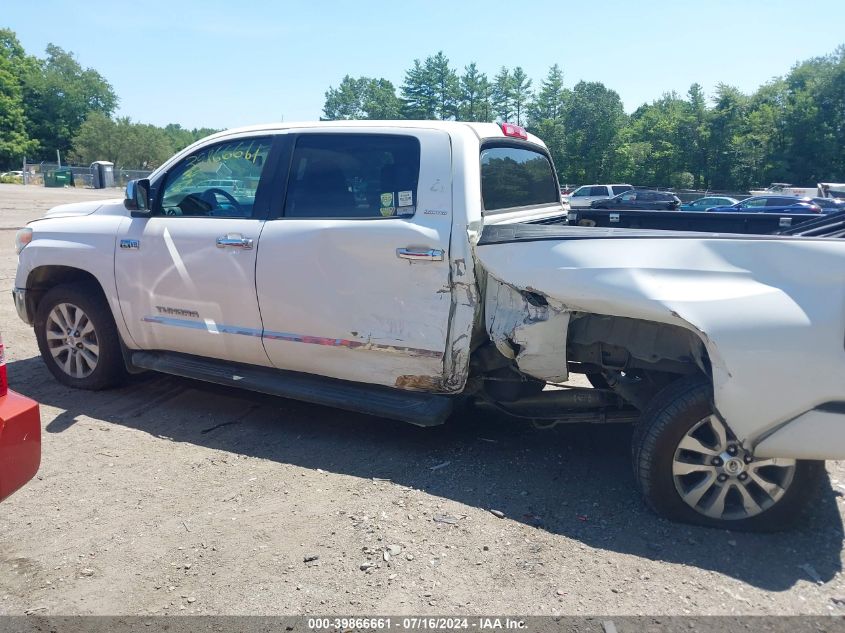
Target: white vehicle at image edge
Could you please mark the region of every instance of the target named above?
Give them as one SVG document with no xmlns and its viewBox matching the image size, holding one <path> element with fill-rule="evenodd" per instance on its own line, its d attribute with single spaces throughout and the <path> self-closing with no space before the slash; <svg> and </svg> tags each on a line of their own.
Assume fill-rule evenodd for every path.
<svg viewBox="0 0 845 633">
<path fill-rule="evenodd" d="M 346 121 L 258 126 L 219 133 L 184 149 L 146 179 L 129 183 L 126 199 L 62 205 L 17 233 L 19 261 L 13 294 L 18 313 L 34 329 L 45 364 L 61 383 L 87 390 L 117 385 L 128 373 L 154 370 L 429 426 L 442 423 L 464 400 L 520 418 L 569 422 L 634 422 L 633 455 L 637 484 L 649 506 L 667 518 L 730 529 L 777 530 L 797 521 L 824 480 L 823 459 L 845 459 L 845 240 L 819 238 L 720 235 L 565 226 L 556 174 L 543 142 L 516 126 L 478 123 Z M 571 372 L 586 374 L 596 388 L 543 388 L 567 380 Z M 213 186 L 221 172 L 238 186 Z"/>
<path fill-rule="evenodd" d="M 608 199 L 627 191 L 633 190 L 633 186 L 626 184 L 597 184 L 593 185 L 585 185 L 578 188 L 563 199 L 564 203 L 568 202 L 571 208 L 590 208 L 593 201 Z"/>
</svg>

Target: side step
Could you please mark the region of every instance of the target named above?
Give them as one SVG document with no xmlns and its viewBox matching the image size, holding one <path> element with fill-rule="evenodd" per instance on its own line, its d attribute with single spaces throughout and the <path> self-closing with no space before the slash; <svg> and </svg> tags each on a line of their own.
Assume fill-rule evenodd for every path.
<svg viewBox="0 0 845 633">
<path fill-rule="evenodd" d="M 312 375 L 235 363 L 168 352 L 134 351 L 131 355 L 131 363 L 138 367 L 160 372 L 253 391 L 401 421 L 424 427 L 443 424 L 451 413 L 454 405 L 453 398 L 441 395 L 412 392 Z"/>
</svg>

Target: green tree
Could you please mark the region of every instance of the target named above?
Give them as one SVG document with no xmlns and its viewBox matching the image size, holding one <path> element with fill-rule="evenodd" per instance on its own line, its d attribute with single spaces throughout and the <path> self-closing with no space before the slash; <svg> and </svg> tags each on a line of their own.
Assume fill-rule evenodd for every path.
<svg viewBox="0 0 845 633">
<path fill-rule="evenodd" d="M 603 182 L 613 178 L 619 167 L 618 149 L 621 133 L 626 123 L 626 117 L 620 97 L 615 91 L 607 89 L 601 82 L 580 82 L 574 87 L 563 118 L 566 131 L 565 153 L 569 158 L 567 179 L 583 183 L 596 181 Z"/>
<path fill-rule="evenodd" d="M 436 119 L 437 99 L 433 85 L 433 80 L 427 68 L 419 59 L 415 59 L 412 67 L 406 73 L 403 84 L 400 89 L 403 101 L 403 114 L 406 119 Z"/>
<path fill-rule="evenodd" d="M 39 142 L 41 159 L 53 158 L 57 149 L 65 153 L 71 148 L 72 140 L 90 112 L 99 112 L 108 116 L 115 110 L 118 100 L 111 86 L 98 72 L 90 68 L 83 68 L 70 53 L 50 43 L 46 48 L 47 56 L 28 70 L 23 82 L 23 93 L 29 134 Z"/>
<path fill-rule="evenodd" d="M 512 103 L 517 125 L 522 125 L 526 116 L 526 111 L 529 106 L 531 98 L 531 88 L 532 82 L 521 67 L 517 66 L 514 70 L 511 77 Z"/>
<path fill-rule="evenodd" d="M 707 161 L 709 139 L 708 114 L 705 96 L 702 87 L 697 83 L 693 83 L 687 93 L 687 114 L 683 124 L 685 128 L 684 134 L 687 144 L 684 150 L 687 154 L 687 168 L 693 176 L 693 188 L 704 188 L 709 165 Z"/>
<path fill-rule="evenodd" d="M 435 106 L 434 111 L 435 118 L 442 120 L 448 120 L 457 118 L 458 112 L 458 102 L 460 93 L 459 80 L 455 70 L 449 66 L 449 60 L 441 50 L 435 56 L 427 58 L 425 64 L 426 76 L 432 85 Z"/>
<path fill-rule="evenodd" d="M 402 102 L 397 96 L 393 83 L 385 79 L 369 79 L 365 87 L 362 108 L 367 119 L 390 120 L 401 118 Z"/>
<path fill-rule="evenodd" d="M 569 92 L 563 85 L 564 74 L 556 63 L 550 68 L 546 77 L 542 82 L 529 110 L 529 122 L 539 123 L 544 120 L 558 121 L 562 120 Z"/>
<path fill-rule="evenodd" d="M 458 119 L 466 121 L 479 121 L 486 122 L 492 119 L 491 97 L 491 87 L 486 74 L 482 73 L 477 69 L 477 65 L 473 62 L 464 68 L 464 73 L 460 78 L 459 86 L 460 90 L 458 113 Z"/>
<path fill-rule="evenodd" d="M 449 60 L 441 50 L 436 55 L 427 57 L 423 63 L 416 58 L 412 68 L 407 71 L 401 91 L 404 102 L 403 113 L 406 119 L 424 119 L 447 120 L 457 118 L 460 92 L 460 84 L 457 74 L 449 65 Z"/>
<path fill-rule="evenodd" d="M 325 94 L 326 99 L 323 109 L 323 120 L 329 120 L 359 119 L 364 118 L 363 100 L 367 78 L 354 78 L 346 74 L 341 81 L 337 89 L 330 87 Z"/>
<path fill-rule="evenodd" d="M 385 79 L 373 79 L 365 77 L 355 78 L 346 75 L 337 89 L 331 88 L 325 93 L 326 99 L 323 110 L 324 114 L 323 120 L 376 119 L 396 119 L 401 118 L 402 103 L 396 95 L 395 88 L 391 82 Z"/>
<path fill-rule="evenodd" d="M 630 118 L 624 141 L 630 143 L 645 143 L 648 147 L 648 162 L 644 165 L 634 165 L 631 174 L 637 182 L 657 186 L 669 183 L 674 174 L 687 173 L 687 159 L 690 146 L 688 116 L 688 104 L 674 93 L 667 93 L 660 99 L 637 109 Z"/>
<path fill-rule="evenodd" d="M 163 163 L 176 151 L 171 136 L 165 129 L 146 124 L 133 123 L 127 116 L 113 120 L 102 113 L 94 111 L 80 127 L 73 142 L 72 159 L 82 164 L 89 164 L 97 160 L 107 160 L 114 163 L 117 168 L 130 169 L 153 169 Z M 180 141 L 187 140 L 184 136 L 180 136 Z"/>
<path fill-rule="evenodd" d="M 565 182 L 569 181 L 567 156 L 565 152 L 565 135 L 564 114 L 570 92 L 563 86 L 563 74 L 558 65 L 554 64 L 549 70 L 528 110 L 528 129 L 546 143 L 559 175 Z"/>
<path fill-rule="evenodd" d="M 741 136 L 748 107 L 748 97 L 734 87 L 724 84 L 719 84 L 716 89 L 715 104 L 710 117 L 710 139 L 708 160 L 709 166 L 709 187 L 719 190 L 730 190 L 738 186 L 736 175 L 737 154 L 740 150 Z"/>
<path fill-rule="evenodd" d="M 513 80 L 509 69 L 503 66 L 495 77 L 492 85 L 491 98 L 494 116 L 500 121 L 503 122 L 511 121 L 513 116 L 514 108 L 514 95 Z"/>
<path fill-rule="evenodd" d="M 22 86 L 22 73 L 31 61 L 26 56 L 23 48 L 12 31 L 8 29 L 0 29 L 0 169 L 7 169 L 20 165 L 24 156 L 31 155 L 37 149 L 37 142 L 30 138 L 27 131 Z"/>
</svg>

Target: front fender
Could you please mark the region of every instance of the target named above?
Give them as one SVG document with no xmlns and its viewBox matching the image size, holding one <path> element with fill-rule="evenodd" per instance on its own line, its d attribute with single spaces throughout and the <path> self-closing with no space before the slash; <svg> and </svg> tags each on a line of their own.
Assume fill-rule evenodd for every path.
<svg viewBox="0 0 845 633">
<path fill-rule="evenodd" d="M 33 240 L 20 252 L 15 279 L 15 288 L 29 291 L 47 288 L 74 276 L 65 270 L 78 271 L 93 278 L 100 286 L 113 313 L 117 327 L 124 341 L 129 344 L 132 340 L 124 324 L 117 296 L 114 272 L 114 254 L 119 227 L 124 218 L 117 216 L 99 216 L 95 224 L 86 222 L 87 218 L 55 218 L 34 222 L 29 225 L 33 230 Z M 95 228 L 95 231 L 86 231 L 85 228 Z"/>
</svg>

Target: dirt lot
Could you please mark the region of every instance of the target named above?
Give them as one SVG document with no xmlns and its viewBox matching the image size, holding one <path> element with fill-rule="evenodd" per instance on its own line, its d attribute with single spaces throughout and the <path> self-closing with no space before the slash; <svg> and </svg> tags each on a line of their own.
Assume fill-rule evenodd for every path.
<svg viewBox="0 0 845 633">
<path fill-rule="evenodd" d="M 842 560 L 844 470 L 842 464 L 828 464 L 831 483 L 806 529 L 793 533 L 762 536 L 692 528 L 659 520 L 643 506 L 635 492 L 628 456 L 628 428 L 587 426 L 538 431 L 524 424 L 477 414 L 457 417 L 444 427 L 425 430 L 364 416 L 162 376 L 143 375 L 120 390 L 96 393 L 73 391 L 54 382 L 40 361 L 32 332 L 17 319 L 9 293 L 15 281 L 14 230 L 54 204 L 98 197 L 114 197 L 114 193 L 0 185 L 0 324 L 6 345 L 11 387 L 43 403 L 43 461 L 38 477 L 0 506 L 0 613 L 75 614 L 335 614 L 510 613 L 533 614 L 816 614 L 845 612 Z"/>
</svg>

